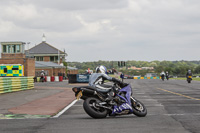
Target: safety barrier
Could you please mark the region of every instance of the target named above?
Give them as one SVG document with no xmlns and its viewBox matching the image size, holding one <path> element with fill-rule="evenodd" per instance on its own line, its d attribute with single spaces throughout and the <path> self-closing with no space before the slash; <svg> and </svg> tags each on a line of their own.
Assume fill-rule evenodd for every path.
<svg viewBox="0 0 200 133">
<path fill-rule="evenodd" d="M 0 77 L 0 94 L 5 93 L 13 92 L 18 91 L 26 90 L 29 89 L 33 89 L 34 87 L 34 81 L 33 77 Z"/>
<path fill-rule="evenodd" d="M 133 79 L 160 79 L 160 77 L 156 76 L 158 77 L 133 77 Z"/>
<path fill-rule="evenodd" d="M 70 74 L 68 75 L 69 81 L 69 83 L 88 83 L 89 81 L 90 74 Z"/>
</svg>

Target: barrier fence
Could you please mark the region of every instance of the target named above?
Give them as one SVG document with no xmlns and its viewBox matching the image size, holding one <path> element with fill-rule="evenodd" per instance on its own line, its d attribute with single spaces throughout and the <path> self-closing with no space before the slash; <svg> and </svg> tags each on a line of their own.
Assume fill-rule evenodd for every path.
<svg viewBox="0 0 200 133">
<path fill-rule="evenodd" d="M 61 82 L 66 78 L 62 76 L 45 76 L 43 81 L 42 79 L 41 81 L 41 77 L 36 77 L 32 78 L 34 79 L 34 82 L 52 82 L 57 81 Z"/>
<path fill-rule="evenodd" d="M 12 92 L 26 90 L 35 88 L 34 87 L 34 81 L 33 77 L 0 77 L 0 94 L 5 93 L 7 93 Z"/>
<path fill-rule="evenodd" d="M 70 83 L 88 83 L 89 81 L 89 79 L 90 75 L 88 74 L 70 74 L 69 76 L 68 74 L 69 82 Z M 158 76 L 156 77 L 141 77 L 137 76 L 139 77 L 128 77 L 128 79 L 160 79 L 162 78 Z M 109 76 L 120 79 L 120 76 L 118 75 L 109 75 Z"/>
</svg>

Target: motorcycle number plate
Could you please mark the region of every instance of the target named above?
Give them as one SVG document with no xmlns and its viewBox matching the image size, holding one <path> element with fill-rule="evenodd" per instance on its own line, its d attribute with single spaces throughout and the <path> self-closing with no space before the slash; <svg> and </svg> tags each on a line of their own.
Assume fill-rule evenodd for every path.
<svg viewBox="0 0 200 133">
<path fill-rule="evenodd" d="M 188 76 L 188 78 L 192 78 L 192 76 Z"/>
<path fill-rule="evenodd" d="M 80 91 L 77 95 L 76 97 L 78 101 L 82 96 L 82 91 Z"/>
</svg>

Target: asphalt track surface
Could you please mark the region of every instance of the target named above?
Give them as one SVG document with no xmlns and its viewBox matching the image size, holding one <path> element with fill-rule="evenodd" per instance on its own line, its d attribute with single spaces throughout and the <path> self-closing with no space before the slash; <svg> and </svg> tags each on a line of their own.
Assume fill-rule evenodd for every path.
<svg viewBox="0 0 200 133">
<path fill-rule="evenodd" d="M 166 81 L 162 81 L 158 79 L 146 79 L 140 80 L 124 80 L 131 84 L 133 89 L 133 96 L 144 103 L 147 107 L 148 113 L 146 117 L 141 118 L 134 115 L 126 115 L 114 117 L 108 117 L 104 119 L 94 119 L 87 115 L 84 111 L 82 105 L 83 101 L 81 99 L 57 118 L 18 119 L 0 120 L 0 133 L 7 133 L 103 133 L 131 133 L 129 132 L 138 133 L 200 133 L 200 82 L 194 80 L 190 85 L 186 81 L 172 80 Z"/>
</svg>

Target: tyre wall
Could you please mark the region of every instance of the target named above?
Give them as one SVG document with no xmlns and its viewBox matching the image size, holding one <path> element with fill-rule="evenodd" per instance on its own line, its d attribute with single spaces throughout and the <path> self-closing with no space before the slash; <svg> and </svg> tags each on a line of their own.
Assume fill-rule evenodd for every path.
<svg viewBox="0 0 200 133">
<path fill-rule="evenodd" d="M 20 91 L 24 90 L 33 89 L 34 87 L 34 81 L 33 77 L 0 77 L 0 94 L 5 93 Z"/>
</svg>

